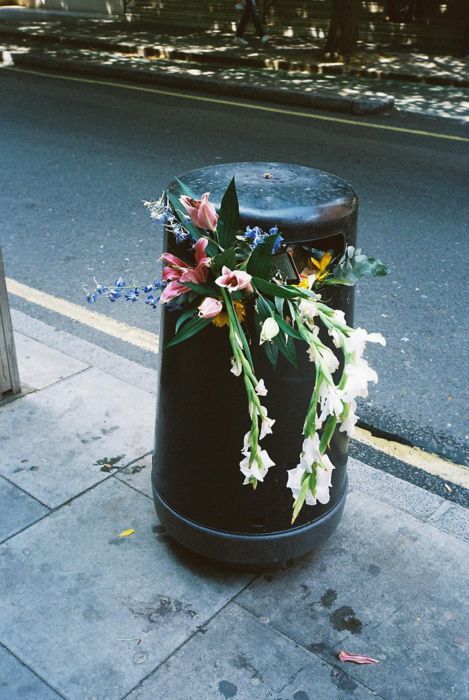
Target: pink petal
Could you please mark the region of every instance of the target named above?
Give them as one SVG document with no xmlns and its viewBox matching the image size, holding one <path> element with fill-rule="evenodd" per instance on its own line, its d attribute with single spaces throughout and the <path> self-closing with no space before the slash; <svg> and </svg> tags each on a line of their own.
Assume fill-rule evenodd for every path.
<svg viewBox="0 0 469 700">
<path fill-rule="evenodd" d="M 208 244 L 208 239 L 202 236 L 194 245 L 195 259 L 197 264 L 203 262 L 207 265 L 211 258 L 205 256 L 205 250 Z"/>
<path fill-rule="evenodd" d="M 181 275 L 184 274 L 180 271 L 182 270 L 177 270 L 169 266 L 167 266 L 163 268 L 162 275 L 162 279 L 165 281 L 171 281 L 180 279 Z"/>
<path fill-rule="evenodd" d="M 205 193 L 202 197 L 199 204 L 198 209 L 198 218 L 199 226 L 206 229 L 213 231 L 216 229 L 218 220 L 218 215 L 215 208 L 212 203 L 208 202 L 209 193 Z"/>
<path fill-rule="evenodd" d="M 165 303 L 173 299 L 182 294 L 190 291 L 189 288 L 182 285 L 177 281 L 171 281 L 165 288 L 162 293 L 160 299 L 160 303 Z"/>
<path fill-rule="evenodd" d="M 223 307 L 221 302 L 218 300 L 210 297 L 206 297 L 203 302 L 199 305 L 198 310 L 198 315 L 203 318 L 212 318 L 216 316 L 221 312 Z"/>
<path fill-rule="evenodd" d="M 187 264 L 183 261 L 177 257 L 170 253 L 164 253 L 161 257 L 162 261 L 163 260 L 170 265 L 171 265 L 185 269 L 187 268 Z"/>
<path fill-rule="evenodd" d="M 375 664 L 379 663 L 379 661 L 368 656 L 358 654 L 348 653 L 344 651 L 340 651 L 338 655 L 339 660 L 345 662 L 351 662 L 359 664 Z"/>
<path fill-rule="evenodd" d="M 199 284 L 203 283 L 207 280 L 209 271 L 207 266 L 201 262 L 195 269 L 187 270 L 181 275 L 180 280 L 182 282 L 190 282 Z"/>
</svg>

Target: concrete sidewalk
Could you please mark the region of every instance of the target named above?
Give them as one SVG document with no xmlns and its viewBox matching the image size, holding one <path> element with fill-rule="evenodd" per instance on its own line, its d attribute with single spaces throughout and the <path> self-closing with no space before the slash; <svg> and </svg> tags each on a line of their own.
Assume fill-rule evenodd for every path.
<svg viewBox="0 0 469 700">
<path fill-rule="evenodd" d="M 28 12 L 28 21 L 20 21 L 21 12 L 9 13 L 0 9 L 0 44 L 13 55 L 16 65 L 61 71 L 72 71 L 112 78 L 143 81 L 285 103 L 298 106 L 360 114 L 370 114 L 389 111 L 394 105 L 394 94 L 401 98 L 398 106 L 425 101 L 430 96 L 458 111 L 459 104 L 466 101 L 469 84 L 469 59 L 453 57 L 362 49 L 349 64 L 324 58 L 319 41 L 284 37 L 273 37 L 270 45 L 264 46 L 254 38 L 248 48 L 234 45 L 233 35 L 214 32 L 183 35 L 154 30 L 138 23 L 77 19 L 73 22 L 58 19 L 34 20 Z"/>
<path fill-rule="evenodd" d="M 442 699 L 467 697 L 467 610 L 464 606 L 467 570 L 467 510 L 353 459 L 350 464 L 351 490 L 343 519 L 336 533 L 320 551 L 280 570 L 257 575 L 224 570 L 194 556 L 170 540 L 156 519 L 151 498 L 150 474 L 156 379 L 154 372 L 13 310 L 20 370 L 26 394 L 0 406 L 0 669 L 0 700 L 50 700 L 57 698 L 97 700 L 140 699 L 203 700 L 210 698 L 325 700 L 348 698 Z M 338 662 L 339 649 L 373 656 L 381 663 L 372 667 Z M 124 538 L 118 535 L 131 527 L 136 532 Z"/>
</svg>

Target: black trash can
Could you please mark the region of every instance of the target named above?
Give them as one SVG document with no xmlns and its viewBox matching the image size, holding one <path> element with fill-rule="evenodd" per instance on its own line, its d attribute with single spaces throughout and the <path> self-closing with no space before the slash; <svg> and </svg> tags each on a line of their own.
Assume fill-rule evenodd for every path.
<svg viewBox="0 0 469 700">
<path fill-rule="evenodd" d="M 211 559 L 251 567 L 270 566 L 298 557 L 318 547 L 335 529 L 343 511 L 347 488 L 346 470 L 348 437 L 337 429 L 327 452 L 334 465 L 330 503 L 304 506 L 295 523 L 291 525 L 293 498 L 286 486 L 287 470 L 296 467 L 303 440 L 302 430 L 314 383 L 314 366 L 308 359 L 305 345 L 298 345 L 298 369 L 294 368 L 281 356 L 274 371 L 261 347 L 251 348 L 258 377 L 264 378 L 269 391 L 263 401 L 270 417 L 275 418 L 274 434 L 265 438 L 265 447 L 276 464 L 255 491 L 249 486 L 244 486 L 239 467 L 243 437 L 250 425 L 243 380 L 230 373 L 231 352 L 226 329 L 210 325 L 189 340 L 169 349 L 164 347 L 174 334 L 178 313 L 162 308 L 159 381 L 155 445 L 152 474 L 153 492 L 157 514 L 170 535 L 181 544 Z M 277 224 L 287 243 L 310 243 L 312 247 L 341 253 L 347 245 L 356 245 L 357 197 L 349 184 L 331 174 L 302 166 L 279 163 L 232 163 L 195 170 L 179 177 L 200 197 L 206 191 L 217 208 L 232 177 L 236 178 L 242 226 L 259 226 L 265 230 Z M 353 287 L 327 287 L 321 298 L 332 307 L 343 310 L 349 325 L 353 324 Z M 172 193 L 180 195 L 178 182 L 174 180 L 169 188 Z M 326 334 L 322 342 L 331 343 Z"/>
</svg>

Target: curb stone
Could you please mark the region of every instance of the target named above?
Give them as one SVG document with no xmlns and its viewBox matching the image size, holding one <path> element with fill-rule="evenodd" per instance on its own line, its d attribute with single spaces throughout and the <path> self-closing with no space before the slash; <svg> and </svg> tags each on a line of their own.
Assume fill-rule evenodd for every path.
<svg viewBox="0 0 469 700">
<path fill-rule="evenodd" d="M 33 53 L 24 54 L 11 52 L 14 64 L 19 67 L 36 68 L 106 78 L 136 81 L 191 90 L 200 90 L 211 93 L 284 104 L 292 106 L 334 111 L 358 115 L 389 113 L 394 109 L 394 98 L 390 96 L 337 96 L 319 92 L 314 94 L 277 90 L 265 87 L 228 83 L 220 79 L 197 76 L 188 77 L 163 73 L 157 73 L 143 69 L 136 69 L 70 60 L 66 60 Z"/>
<path fill-rule="evenodd" d="M 299 61 L 295 59 L 268 56 L 264 58 L 240 55 L 229 55 L 179 48 L 164 44 L 135 43 L 132 39 L 125 40 L 121 38 L 114 40 L 107 38 L 100 39 L 76 34 L 62 35 L 58 33 L 46 34 L 38 34 L 21 31 L 13 25 L 6 23 L 0 23 L 0 37 L 8 40 L 27 41 L 31 44 L 74 48 L 87 50 L 118 51 L 124 54 L 135 54 L 141 57 L 186 61 L 222 66 L 255 68 L 262 69 L 269 67 L 275 70 L 282 70 L 292 72 L 308 72 L 312 75 L 322 75 L 326 76 L 339 75 L 384 80 L 395 80 L 399 82 L 414 82 L 440 86 L 465 88 L 469 86 L 469 79 L 459 76 L 440 76 L 420 74 L 416 72 L 401 70 L 387 70 L 382 68 L 349 66 L 339 63 Z"/>
</svg>

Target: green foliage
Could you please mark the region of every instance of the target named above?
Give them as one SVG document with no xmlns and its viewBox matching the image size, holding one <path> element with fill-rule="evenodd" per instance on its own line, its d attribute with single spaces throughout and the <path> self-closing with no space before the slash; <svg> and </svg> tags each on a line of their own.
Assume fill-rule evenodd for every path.
<svg viewBox="0 0 469 700">
<path fill-rule="evenodd" d="M 208 319 L 196 317 L 191 320 L 184 325 L 174 336 L 167 344 L 167 348 L 172 347 L 188 339 L 193 336 L 204 328 L 211 323 L 211 319 Z"/>
<path fill-rule="evenodd" d="M 246 269 L 248 273 L 255 277 L 261 278 L 268 281 L 272 275 L 273 266 L 272 257 L 272 250 L 280 234 L 275 234 L 270 236 L 269 236 L 259 245 L 253 250 L 247 263 Z"/>
<path fill-rule="evenodd" d="M 360 249 L 356 249 L 352 246 L 349 246 L 340 260 L 333 270 L 333 272 L 324 283 L 329 285 L 340 284 L 351 286 L 355 285 L 363 276 L 368 275 L 376 277 L 379 276 L 384 276 L 388 274 L 388 267 L 378 259 L 369 257 L 362 253 Z"/>
<path fill-rule="evenodd" d="M 241 227 L 239 211 L 239 205 L 235 183 L 235 178 L 233 177 L 223 196 L 219 212 L 219 219 L 217 228 L 218 240 L 221 246 L 226 249 L 234 244 Z"/>
</svg>

